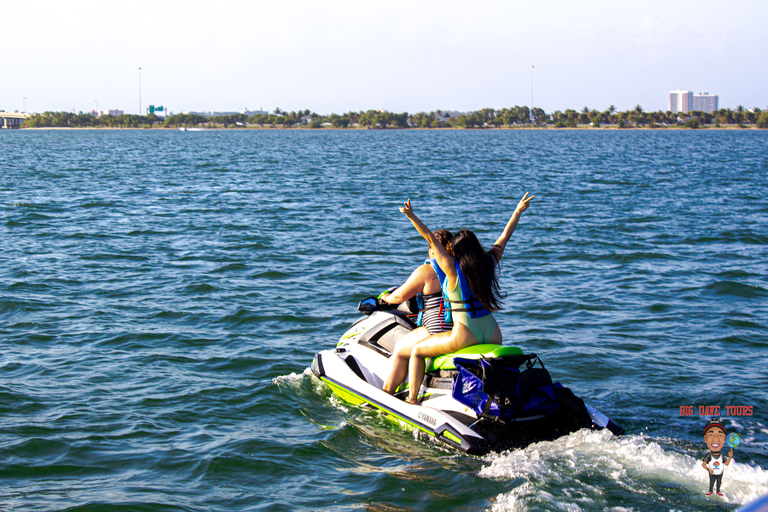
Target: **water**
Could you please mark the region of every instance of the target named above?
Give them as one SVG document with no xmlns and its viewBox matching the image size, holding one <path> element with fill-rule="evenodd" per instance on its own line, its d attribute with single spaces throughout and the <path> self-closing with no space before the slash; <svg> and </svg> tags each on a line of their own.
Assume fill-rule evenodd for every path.
<svg viewBox="0 0 768 512">
<path fill-rule="evenodd" d="M 397 511 L 412 510 L 730 510 L 768 491 L 768 395 L 765 356 L 768 345 L 768 133 L 764 132 L 268 131 L 26 131 L 0 134 L 0 509 L 68 511 L 349 510 Z M 502 275 L 506 309 L 497 314 L 506 342 L 540 354 L 553 376 L 620 423 L 628 433 L 619 439 L 604 432 L 579 432 L 550 443 L 481 458 L 447 452 L 371 412 L 342 404 L 307 370 L 315 352 L 331 347 L 354 318 L 357 300 L 403 281 L 425 256 L 426 244 L 397 209 L 407 197 L 430 228 L 473 228 L 488 247 L 497 237 L 525 190 L 536 195 L 506 250 Z M 724 419 L 743 439 L 722 481 L 726 499 L 704 498 L 709 479 L 699 463 L 706 449 L 700 433 L 707 418 L 680 416 L 680 405 L 752 405 L 754 415 Z"/>
</svg>

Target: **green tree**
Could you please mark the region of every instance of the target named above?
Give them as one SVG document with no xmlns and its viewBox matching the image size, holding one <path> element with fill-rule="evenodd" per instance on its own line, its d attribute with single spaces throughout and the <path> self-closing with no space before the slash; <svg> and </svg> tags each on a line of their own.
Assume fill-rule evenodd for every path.
<svg viewBox="0 0 768 512">
<path fill-rule="evenodd" d="M 347 128 L 350 123 L 348 116 L 340 116 L 336 114 L 331 114 L 329 117 L 329 121 L 334 128 Z"/>
<path fill-rule="evenodd" d="M 459 115 L 455 120 L 458 125 L 464 128 L 472 128 L 475 126 L 475 122 L 471 116 L 463 115 Z"/>
<path fill-rule="evenodd" d="M 420 127 L 427 128 L 432 127 L 434 122 L 438 119 L 436 119 L 434 113 L 419 112 L 411 116 L 411 122 L 415 125 Z"/>
<path fill-rule="evenodd" d="M 370 129 L 374 127 L 375 123 L 375 111 L 369 110 L 370 111 L 361 112 L 358 119 L 358 123 L 360 126 L 364 126 Z"/>
<path fill-rule="evenodd" d="M 768 111 L 764 112 L 761 112 L 758 118 L 757 119 L 757 127 L 761 129 L 768 129 Z"/>
<path fill-rule="evenodd" d="M 374 116 L 374 125 L 375 125 L 383 129 L 389 125 L 391 121 L 391 115 L 387 112 L 383 111 L 381 112 L 377 112 Z"/>
<path fill-rule="evenodd" d="M 268 123 L 268 115 L 266 114 L 257 114 L 249 118 L 248 122 L 254 124 L 258 124 L 259 126 L 263 126 Z"/>
<path fill-rule="evenodd" d="M 698 118 L 694 117 L 692 117 L 686 121 L 684 126 L 687 128 L 692 129 L 696 129 L 700 128 L 700 123 Z"/>
<path fill-rule="evenodd" d="M 403 113 L 393 114 L 390 115 L 390 125 L 400 128 L 405 128 L 409 126 L 408 121 L 409 116 L 407 112 Z"/>
</svg>

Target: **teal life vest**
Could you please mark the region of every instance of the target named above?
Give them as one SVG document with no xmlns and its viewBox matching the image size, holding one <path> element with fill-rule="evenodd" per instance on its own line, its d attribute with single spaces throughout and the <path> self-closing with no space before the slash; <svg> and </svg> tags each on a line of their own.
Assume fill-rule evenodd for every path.
<svg viewBox="0 0 768 512">
<path fill-rule="evenodd" d="M 461 300 L 457 301 L 453 301 L 449 299 L 447 287 L 447 278 L 442 284 L 443 295 L 447 311 L 447 315 L 453 312 L 466 312 L 470 318 L 479 318 L 492 313 L 484 307 L 480 300 L 472 291 L 466 278 L 461 269 L 458 261 L 455 261 L 455 266 L 458 278 L 458 285 L 461 296 Z"/>
<path fill-rule="evenodd" d="M 433 268 L 438 278 L 441 289 L 443 286 L 443 284 L 446 278 L 447 277 L 445 273 L 440 267 L 437 262 L 436 258 L 427 258 L 424 263 L 429 263 Z"/>
</svg>

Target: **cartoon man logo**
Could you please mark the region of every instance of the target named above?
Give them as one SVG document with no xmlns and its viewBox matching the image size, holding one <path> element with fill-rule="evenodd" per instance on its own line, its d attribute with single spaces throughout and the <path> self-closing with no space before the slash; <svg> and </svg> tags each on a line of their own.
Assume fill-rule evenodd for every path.
<svg viewBox="0 0 768 512">
<path fill-rule="evenodd" d="M 707 422 L 703 432 L 705 441 L 709 450 L 703 459 L 702 467 L 710 473 L 710 480 L 709 489 L 705 496 L 711 496 L 715 482 L 717 495 L 722 497 L 721 488 L 722 477 L 725 466 L 728 466 L 732 460 L 733 454 L 733 448 L 730 449 L 727 460 L 725 461 L 721 451 L 726 444 L 727 431 L 719 419 L 715 418 Z"/>
</svg>

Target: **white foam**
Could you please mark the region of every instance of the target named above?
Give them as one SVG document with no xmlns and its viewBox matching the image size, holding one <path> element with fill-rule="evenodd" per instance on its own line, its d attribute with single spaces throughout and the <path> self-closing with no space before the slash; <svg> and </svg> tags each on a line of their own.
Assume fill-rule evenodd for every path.
<svg viewBox="0 0 768 512">
<path fill-rule="evenodd" d="M 603 488 L 584 482 L 578 475 L 604 475 L 618 486 L 636 493 L 659 496 L 659 482 L 690 490 L 691 494 L 702 494 L 709 486 L 708 474 L 701 466 L 701 460 L 697 457 L 666 450 L 655 440 L 642 436 L 628 436 L 616 437 L 606 430 L 596 431 L 583 430 L 550 442 L 535 443 L 525 448 L 486 457 L 489 464 L 480 471 L 480 476 L 498 479 L 520 479 L 524 482 L 513 491 L 497 496 L 492 511 L 513 511 L 526 509 L 533 503 L 544 503 L 553 510 L 582 510 L 582 506 L 592 510 L 596 505 L 595 498 L 603 494 Z M 733 462 L 726 468 L 723 480 L 723 490 L 729 503 L 744 504 L 768 492 L 768 472 L 761 468 L 738 463 L 736 453 Z M 543 489 L 558 489 L 558 498 Z"/>
<path fill-rule="evenodd" d="M 273 378 L 273 383 L 279 386 L 284 385 L 295 387 L 300 387 L 306 377 L 312 374 L 311 368 L 307 367 L 301 374 L 291 373 L 287 375 L 284 375 Z"/>
<path fill-rule="evenodd" d="M 331 395 L 329 398 L 329 401 L 332 406 L 340 410 L 345 413 L 349 413 L 349 409 L 347 406 L 347 402 L 340 398 L 335 395 Z"/>
</svg>

